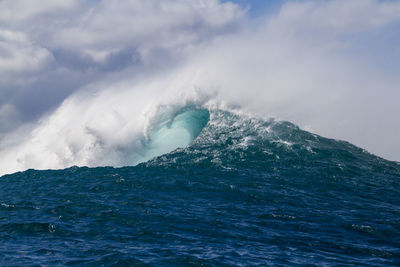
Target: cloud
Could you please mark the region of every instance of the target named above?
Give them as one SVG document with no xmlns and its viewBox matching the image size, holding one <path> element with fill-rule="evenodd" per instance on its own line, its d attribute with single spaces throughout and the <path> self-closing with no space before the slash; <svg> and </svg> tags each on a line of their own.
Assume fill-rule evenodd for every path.
<svg viewBox="0 0 400 267">
<path fill-rule="evenodd" d="M 139 57 L 142 62 L 147 63 L 154 61 L 153 53 L 160 53 L 157 51 L 167 51 L 167 53 L 177 54 L 184 53 L 187 49 L 216 35 L 227 31 L 236 25 L 245 12 L 238 7 L 230 3 L 222 4 L 217 0 L 199 1 L 189 1 L 177 0 L 165 2 L 152 0 L 146 1 L 112 1 L 102 1 L 75 19 L 70 21 L 61 29 L 47 34 L 50 45 L 59 49 L 83 52 L 95 62 L 105 62 L 110 56 L 131 51 L 133 57 Z"/>
<path fill-rule="evenodd" d="M 40 16 L 46 16 L 54 14 L 58 14 L 63 13 L 72 9 L 78 6 L 79 1 L 75 0 L 51 1 L 53 0 L 41 0 L 40 3 L 38 1 L 24 0 L 2 0 L 0 3 L 0 21 L 5 22 L 8 24 L 16 24 L 25 22 L 31 20 L 33 20 Z"/>
<path fill-rule="evenodd" d="M 160 49 L 175 53 L 183 51 L 188 47 L 205 41 L 214 36 L 234 29 L 241 21 L 246 12 L 238 6 L 229 2 L 223 4 L 218 0 L 193 1 L 179 0 L 163 1 L 153 0 L 143 1 L 135 0 L 119 1 L 115 0 L 99 1 L 41 1 L 39 5 L 36 1 L 17 0 L 0 2 L 0 21 L 10 29 L 24 31 L 36 42 L 52 50 L 65 50 L 69 52 L 80 53 L 92 58 L 94 62 L 102 62 L 111 54 L 115 55 L 121 50 L 135 50 L 144 57 L 151 53 L 151 49 Z"/>
<path fill-rule="evenodd" d="M 368 31 L 372 29 L 378 28 L 394 21 L 399 20 L 400 4 L 392 1 L 364 0 L 338 0 L 334 1 L 317 1 L 295 2 L 288 2 L 282 6 L 280 13 L 270 23 L 272 28 L 284 30 L 292 29 L 292 32 L 305 33 L 313 33 L 320 36 L 328 36 L 335 37 L 338 35 L 363 31 Z"/>
<path fill-rule="evenodd" d="M 15 104 L 15 100 L 37 81 L 38 77 L 44 72 L 47 72 L 54 63 L 54 59 L 52 55 L 48 50 L 33 43 L 25 33 L 0 29 L 0 108 L 2 111 L 0 129 L 0 133 L 13 129 L 21 120 L 18 114 L 19 112 L 18 108 Z M 12 110 L 12 116 L 5 116 L 3 112 Z"/>
<path fill-rule="evenodd" d="M 52 57 L 48 50 L 33 44 L 24 33 L 0 29 L 0 74 L 6 74 L 14 72 L 22 73 L 27 72 L 34 72 L 43 69 L 52 59 Z"/>
</svg>

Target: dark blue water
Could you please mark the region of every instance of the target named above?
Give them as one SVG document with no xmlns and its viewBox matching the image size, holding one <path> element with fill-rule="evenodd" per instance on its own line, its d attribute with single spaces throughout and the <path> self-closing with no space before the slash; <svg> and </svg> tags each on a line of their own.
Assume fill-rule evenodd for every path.
<svg viewBox="0 0 400 267">
<path fill-rule="evenodd" d="M 0 177 L 0 252 L 1 266 L 55 266 L 59 265 L 78 266 L 133 266 L 140 265 L 161 266 L 207 266 L 294 265 L 391 266 L 400 265 L 400 164 L 384 160 L 348 143 L 325 138 L 301 130 L 291 123 L 257 120 L 220 111 L 213 111 L 207 124 L 189 147 L 177 150 L 134 167 L 115 168 L 107 167 L 100 168 L 74 167 L 62 170 L 35 171 L 31 170 Z"/>
</svg>

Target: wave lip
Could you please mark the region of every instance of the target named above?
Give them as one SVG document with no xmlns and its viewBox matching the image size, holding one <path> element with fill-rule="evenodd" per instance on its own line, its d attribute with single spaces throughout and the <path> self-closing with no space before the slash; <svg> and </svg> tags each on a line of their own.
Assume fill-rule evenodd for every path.
<svg viewBox="0 0 400 267">
<path fill-rule="evenodd" d="M 210 114 L 207 109 L 191 107 L 185 107 L 175 112 L 171 117 L 171 114 L 165 113 L 160 116 L 153 122 L 148 134 L 147 140 L 145 146 L 147 160 L 167 153 L 179 148 L 183 148 L 189 146 L 207 124 L 209 122 Z"/>
</svg>

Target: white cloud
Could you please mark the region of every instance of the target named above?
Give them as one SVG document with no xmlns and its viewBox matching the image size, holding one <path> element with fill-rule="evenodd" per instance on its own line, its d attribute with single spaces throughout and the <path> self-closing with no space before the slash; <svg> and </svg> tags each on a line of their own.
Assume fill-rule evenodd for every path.
<svg viewBox="0 0 400 267">
<path fill-rule="evenodd" d="M 4 79 L 5 74 L 9 74 L 11 72 L 17 72 L 21 75 L 25 72 L 39 71 L 41 69 L 52 60 L 52 56 L 47 49 L 34 45 L 24 33 L 0 29 L 0 75 Z"/>
<path fill-rule="evenodd" d="M 119 50 L 128 48 L 136 50 L 142 57 L 146 57 L 148 51 L 156 48 L 166 50 L 173 53 L 183 50 L 189 46 L 197 44 L 213 36 L 217 33 L 225 31 L 243 17 L 244 11 L 237 6 L 230 3 L 221 4 L 218 0 L 196 1 L 185 1 L 181 0 L 165 1 L 150 0 L 146 1 L 102 1 L 78 17 L 68 22 L 66 26 L 48 35 L 49 42 L 52 47 L 86 52 L 90 55 L 107 54 L 114 53 Z"/>
<path fill-rule="evenodd" d="M 399 20 L 400 6 L 399 2 L 371 0 L 338 0 L 334 1 L 317 1 L 295 2 L 289 2 L 283 5 L 279 14 L 270 23 L 270 27 L 284 31 L 289 29 L 300 34 L 305 34 L 310 33 L 319 35 L 336 37 L 337 34 L 341 34 L 366 31 L 383 26 L 394 21 Z"/>
<path fill-rule="evenodd" d="M 78 6 L 79 0 L 64 0 L 60 1 L 48 0 L 42 0 L 38 1 L 30 0 L 2 0 L 0 3 L 0 21 L 7 22 L 8 24 L 22 22 L 27 20 L 34 19 L 39 16 L 45 16 L 53 13 L 66 11 Z"/>
</svg>

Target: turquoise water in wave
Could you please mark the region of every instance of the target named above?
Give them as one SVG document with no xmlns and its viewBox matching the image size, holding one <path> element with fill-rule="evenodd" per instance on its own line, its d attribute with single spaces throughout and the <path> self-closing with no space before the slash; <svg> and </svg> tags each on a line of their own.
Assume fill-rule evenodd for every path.
<svg viewBox="0 0 400 267">
<path fill-rule="evenodd" d="M 163 141 L 177 146 L 191 144 L 185 148 L 180 148 L 134 167 L 115 168 L 109 167 L 90 168 L 84 167 L 42 171 L 30 170 L 0 177 L 0 253 L 1 265 L 8 266 L 148 266 L 206 266 L 295 265 L 391 266 L 400 264 L 400 164 L 384 160 L 346 142 L 329 139 L 304 131 L 289 122 L 264 121 L 219 110 L 194 109 L 182 111 L 174 120 L 153 129 L 148 142 L 149 150 L 162 146 Z"/>
</svg>

